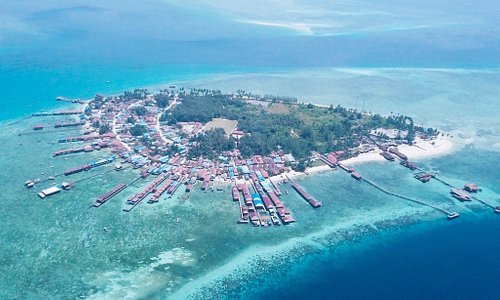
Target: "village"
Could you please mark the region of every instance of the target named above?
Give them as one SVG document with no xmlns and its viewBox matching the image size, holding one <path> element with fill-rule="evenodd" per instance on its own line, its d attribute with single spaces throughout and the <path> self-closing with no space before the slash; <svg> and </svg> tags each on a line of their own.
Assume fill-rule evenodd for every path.
<svg viewBox="0 0 500 300">
<path fill-rule="evenodd" d="M 178 121 L 173 124 L 166 117 L 177 107 L 183 105 L 185 93 L 164 90 L 159 94 L 150 94 L 145 90 L 136 90 L 120 96 L 108 97 L 98 95 L 88 102 L 75 102 L 84 105 L 84 110 L 57 111 L 50 113 L 36 113 L 32 116 L 62 115 L 75 117 L 74 121 L 57 123 L 54 128 L 71 127 L 81 127 L 81 135 L 62 138 L 58 141 L 62 148 L 53 153 L 53 157 L 100 151 L 106 151 L 106 157 L 43 179 L 30 179 L 24 183 L 28 189 L 40 183 L 53 181 L 53 185 L 37 193 L 41 199 L 72 188 L 76 183 L 69 180 L 70 176 L 107 165 L 114 165 L 105 172 L 136 169 L 138 176 L 128 183 L 121 183 L 96 198 L 93 207 L 99 207 L 118 195 L 138 180 L 148 178 L 148 185 L 124 201 L 128 204 L 122 211 L 129 212 L 142 203 L 154 204 L 161 200 L 171 198 L 177 193 L 179 201 L 186 201 L 195 188 L 205 192 L 231 191 L 233 201 L 240 205 L 238 222 L 267 227 L 273 225 L 289 224 L 295 222 L 295 218 L 280 198 L 283 194 L 280 189 L 280 185 L 289 183 L 298 194 L 313 208 L 320 208 L 323 203 L 310 196 L 294 179 L 293 173 L 308 170 L 300 169 L 299 162 L 293 154 L 282 149 L 275 149 L 264 155 L 256 154 L 245 157 L 238 148 L 241 138 L 253 134 L 240 129 L 238 121 L 219 117 L 211 118 L 208 122 L 194 121 Z M 398 160 L 402 166 L 416 172 L 415 178 L 425 183 L 437 175 L 422 170 L 397 148 L 403 143 L 400 130 L 379 128 L 370 130 L 368 135 L 359 138 L 360 142 L 356 147 L 324 153 L 313 151 L 307 159 L 307 166 L 340 168 L 356 180 L 362 180 L 363 176 L 342 161 L 364 153 L 377 151 L 379 155 L 389 161 Z M 232 144 L 228 149 L 209 153 L 212 159 L 203 156 L 193 157 L 189 153 L 201 143 L 197 136 L 218 133 Z M 468 184 L 462 189 L 452 187 L 450 194 L 460 201 L 470 201 L 479 188 L 473 184 Z M 261 106 L 267 102 L 242 95 L 225 96 L 237 98 L 251 106 Z M 449 219 L 459 217 L 458 213 L 450 212 L 423 202 L 405 197 L 410 201 L 433 207 L 446 214 Z M 435 138 L 424 133 L 415 133 L 419 138 L 430 139 Z M 69 178 L 57 185 L 54 181 L 57 177 Z M 44 130 L 43 123 L 32 127 L 36 131 Z M 378 188 L 384 192 L 397 197 L 401 196 Z M 491 206 L 498 214 L 500 207 Z M 298 135 L 293 129 L 290 135 Z M 58 101 L 67 101 L 64 97 Z"/>
</svg>

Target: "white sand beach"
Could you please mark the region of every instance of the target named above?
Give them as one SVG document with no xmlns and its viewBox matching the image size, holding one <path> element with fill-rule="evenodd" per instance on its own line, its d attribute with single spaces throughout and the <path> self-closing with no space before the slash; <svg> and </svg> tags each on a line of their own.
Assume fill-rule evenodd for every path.
<svg viewBox="0 0 500 300">
<path fill-rule="evenodd" d="M 448 136 L 441 135 L 433 139 L 425 140 L 417 137 L 415 140 L 414 145 L 408 145 L 404 144 L 398 146 L 399 151 L 407 155 L 409 160 L 412 160 L 439 156 L 451 153 L 456 148 L 451 138 Z M 342 165 L 350 166 L 362 163 L 370 162 L 385 161 L 385 159 L 380 155 L 381 150 L 378 149 L 341 161 Z M 291 171 L 285 174 L 291 179 L 294 179 L 299 177 L 327 171 L 331 170 L 330 166 L 324 165 L 307 168 L 305 172 Z M 286 175 L 271 176 L 271 180 L 278 182 L 284 179 Z"/>
</svg>

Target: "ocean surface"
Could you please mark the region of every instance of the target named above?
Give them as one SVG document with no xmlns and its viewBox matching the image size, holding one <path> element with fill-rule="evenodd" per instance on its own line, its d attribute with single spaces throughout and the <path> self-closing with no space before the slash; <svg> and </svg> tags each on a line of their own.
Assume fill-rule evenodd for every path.
<svg viewBox="0 0 500 300">
<path fill-rule="evenodd" d="M 243 4 L 229 5 L 224 1 L 187 1 L 182 5 L 151 0 L 138 7 L 115 1 L 66 4 L 62 1 L 32 1 L 0 2 L 0 127 L 0 159 L 2 202 L 0 216 L 0 299 L 105 299 L 226 298 L 405 299 L 439 298 L 450 299 L 495 299 L 500 263 L 496 256 L 500 247 L 500 217 L 480 203 L 461 204 L 450 197 L 446 186 L 434 181 L 424 184 L 414 180 L 410 171 L 394 163 L 371 163 L 355 166 L 364 176 L 386 188 L 461 213 L 460 218 L 449 222 L 442 213 L 384 194 L 336 170 L 299 179 L 302 186 L 325 205 L 315 211 L 284 184 L 281 188 L 290 192 L 282 198 L 297 219 L 296 225 L 266 228 L 237 225 L 238 209 L 230 200 L 230 193 L 204 193 L 197 189 L 185 203 L 174 197 L 154 205 L 142 204 L 131 213 L 121 212 L 125 199 L 148 182 L 141 180 L 99 209 L 89 209 L 95 198 L 118 183 L 128 183 L 138 176 L 134 171 L 113 172 L 110 165 L 71 177 L 76 183 L 73 190 L 42 200 L 22 185 L 28 178 L 43 178 L 107 156 L 105 151 L 54 158 L 50 154 L 66 146 L 56 142 L 61 137 L 78 134 L 74 129 L 48 130 L 32 133 L 33 124 L 53 124 L 66 118 L 30 117 L 31 113 L 68 107 L 54 98 L 58 96 L 90 98 L 97 93 L 113 94 L 143 86 L 154 90 L 172 84 L 189 87 L 205 87 L 229 92 L 241 89 L 257 93 L 295 96 L 305 102 L 340 105 L 384 114 L 399 113 L 414 115 L 416 122 L 435 127 L 454 135 L 455 151 L 444 156 L 417 161 L 423 167 L 436 171 L 454 186 L 475 181 L 483 190 L 477 197 L 500 206 L 500 74 L 499 5 L 491 0 L 475 6 L 465 1 L 427 1 L 402 7 L 393 1 L 344 1 L 336 6 L 316 1 L 287 1 L 286 15 L 280 2 L 259 0 L 259 7 L 270 7 L 265 12 Z M 39 187 L 51 186 L 52 180 Z"/>
</svg>

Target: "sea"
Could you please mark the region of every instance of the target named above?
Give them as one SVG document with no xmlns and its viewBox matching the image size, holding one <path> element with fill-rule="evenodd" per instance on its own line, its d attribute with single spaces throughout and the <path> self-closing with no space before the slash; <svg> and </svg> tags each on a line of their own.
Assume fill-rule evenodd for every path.
<svg viewBox="0 0 500 300">
<path fill-rule="evenodd" d="M 134 170 L 114 171 L 112 165 L 66 178 L 56 177 L 28 191 L 23 185 L 27 179 L 44 178 L 110 155 L 103 151 L 52 158 L 53 151 L 72 146 L 58 143 L 59 138 L 79 134 L 78 129 L 49 129 L 54 123 L 71 119 L 64 117 L 32 117 L 31 113 L 71 108 L 71 104 L 55 101 L 58 96 L 89 99 L 96 94 L 116 94 L 136 88 L 158 90 L 172 85 L 234 92 L 239 89 L 255 93 L 293 96 L 304 102 L 339 105 L 374 113 L 412 115 L 418 124 L 435 127 L 451 136 L 455 150 L 441 156 L 416 160 L 420 167 L 437 172 L 442 179 L 456 186 L 475 181 L 482 189 L 476 196 L 493 205 L 500 205 L 500 41 L 498 31 L 499 4 L 489 0 L 475 6 L 465 1 L 424 1 L 403 6 L 395 2 L 344 1 L 335 5 L 314 1 L 285 1 L 288 6 L 272 1 L 258 1 L 258 7 L 217 1 L 188 0 L 184 3 L 150 0 L 140 6 L 114 1 L 37 1 L 0 2 L 2 25 L 0 29 L 0 157 L 2 204 L 0 211 L 0 299 L 335 299 L 498 299 L 500 215 L 478 201 L 460 203 L 449 196 L 449 188 L 436 180 L 423 184 L 414 179 L 410 171 L 392 162 L 373 162 L 353 166 L 364 176 L 384 188 L 462 214 L 450 222 L 443 213 L 385 194 L 336 170 L 301 177 L 298 182 L 324 205 L 318 209 L 311 208 L 286 183 L 279 187 L 289 193 L 282 198 L 298 222 L 288 226 L 260 228 L 236 224 L 239 209 L 231 200 L 230 191 L 205 193 L 198 189 L 185 202 L 176 195 L 155 205 L 143 204 L 126 214 L 124 200 L 149 183 L 140 179 L 120 195 L 98 209 L 90 208 L 96 197 L 118 184 L 131 182 L 139 175 Z M 35 191 L 69 179 L 75 183 L 74 188 L 41 201 Z M 43 131 L 33 132 L 32 125 L 49 125 Z"/>
</svg>

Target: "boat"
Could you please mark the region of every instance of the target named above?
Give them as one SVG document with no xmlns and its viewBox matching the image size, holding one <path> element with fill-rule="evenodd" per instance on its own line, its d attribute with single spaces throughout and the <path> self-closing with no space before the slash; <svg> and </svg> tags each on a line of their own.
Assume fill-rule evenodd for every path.
<svg viewBox="0 0 500 300">
<path fill-rule="evenodd" d="M 495 213 L 500 213 L 500 206 L 498 206 L 494 208 Z"/>
<path fill-rule="evenodd" d="M 72 184 L 67 182 L 62 182 L 61 185 L 63 189 L 68 190 L 72 188 Z"/>
<path fill-rule="evenodd" d="M 54 186 L 52 187 L 48 187 L 50 188 L 45 189 L 38 193 L 39 197 L 43 199 L 44 198 L 46 197 L 60 192 L 62 190 L 58 187 Z"/>
<path fill-rule="evenodd" d="M 450 192 L 451 195 L 455 198 L 461 201 L 471 201 L 472 199 L 471 195 L 467 192 L 466 191 L 454 188 L 452 188 Z"/>
<path fill-rule="evenodd" d="M 361 180 L 362 178 L 362 177 L 359 173 L 354 171 L 354 172 L 351 173 L 351 177 L 357 180 Z"/>
<path fill-rule="evenodd" d="M 384 157 L 386 160 L 390 161 L 394 161 L 395 159 L 395 157 L 393 155 L 386 151 L 384 151 L 379 154 Z"/>
<path fill-rule="evenodd" d="M 24 187 L 31 188 L 36 184 L 31 180 L 27 180 L 29 181 L 26 181 L 24 185 L 26 186 Z"/>
<path fill-rule="evenodd" d="M 430 173 L 421 172 L 416 174 L 415 173 L 414 178 L 415 178 L 420 181 L 424 183 L 425 183 L 431 180 L 430 179 L 434 177 L 434 175 Z"/>
<path fill-rule="evenodd" d="M 464 185 L 464 190 L 471 193 L 475 193 L 479 191 L 480 190 L 476 184 L 472 183 L 469 183 Z"/>
<path fill-rule="evenodd" d="M 400 164 L 404 166 L 405 167 L 409 168 L 411 170 L 416 170 L 417 168 L 416 164 L 413 162 L 406 160 L 401 160 Z"/>
<path fill-rule="evenodd" d="M 276 216 L 272 215 L 274 216 L 271 216 L 271 219 L 274 225 L 278 226 L 282 225 L 281 224 L 279 220 Z"/>
<path fill-rule="evenodd" d="M 408 158 L 407 156 L 399 151 L 397 147 L 391 147 L 390 149 L 389 147 L 389 152 L 397 156 L 401 159 L 403 160 L 407 160 Z"/>
<path fill-rule="evenodd" d="M 461 215 L 455 212 L 454 212 L 450 214 L 446 217 L 450 220 L 456 218 L 460 216 Z"/>
</svg>

